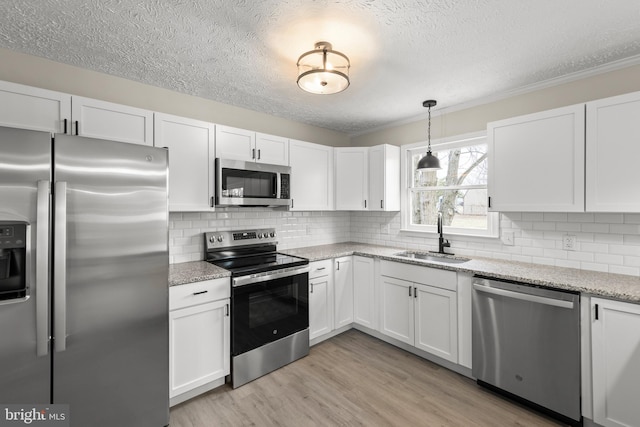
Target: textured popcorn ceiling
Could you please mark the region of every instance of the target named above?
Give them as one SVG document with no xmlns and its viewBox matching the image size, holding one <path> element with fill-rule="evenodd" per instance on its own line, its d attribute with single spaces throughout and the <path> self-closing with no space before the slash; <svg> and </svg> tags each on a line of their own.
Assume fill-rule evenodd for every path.
<svg viewBox="0 0 640 427">
<path fill-rule="evenodd" d="M 439 107 L 450 107 L 640 54 L 640 2 L 636 0 L 232 0 L 1 0 L 0 5 L 0 43 L 2 47 L 277 116 L 353 134 L 423 114 L 422 100 L 437 98 Z M 310 95 L 296 86 L 296 58 L 322 39 L 351 58 L 351 87 L 336 95 Z"/>
</svg>

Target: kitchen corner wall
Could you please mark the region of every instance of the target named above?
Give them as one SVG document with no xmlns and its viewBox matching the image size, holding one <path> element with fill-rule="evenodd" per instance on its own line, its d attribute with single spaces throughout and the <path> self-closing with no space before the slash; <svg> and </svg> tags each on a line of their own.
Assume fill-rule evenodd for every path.
<svg viewBox="0 0 640 427">
<path fill-rule="evenodd" d="M 640 272 L 640 214 L 549 213 L 501 213 L 501 234 L 512 232 L 514 236 L 514 245 L 504 245 L 500 239 L 493 239 L 458 236 L 444 236 L 452 242 L 449 251 L 458 255 L 484 257 L 548 265 L 639 276 Z M 437 235 L 430 234 L 425 237 L 400 232 L 400 213 L 388 213 L 352 212 L 351 217 L 351 241 L 422 250 L 437 250 Z M 576 236 L 576 248 L 572 251 L 562 249 L 562 237 L 567 234 Z"/>
<path fill-rule="evenodd" d="M 170 227 L 169 233 L 170 245 L 170 263 L 179 263 L 204 259 L 204 242 L 203 233 L 209 231 L 249 229 L 254 228 L 275 228 L 278 234 L 278 250 L 350 241 L 350 212 L 291 212 L 283 209 L 257 208 L 224 208 L 208 213 L 169 213 Z"/>
</svg>

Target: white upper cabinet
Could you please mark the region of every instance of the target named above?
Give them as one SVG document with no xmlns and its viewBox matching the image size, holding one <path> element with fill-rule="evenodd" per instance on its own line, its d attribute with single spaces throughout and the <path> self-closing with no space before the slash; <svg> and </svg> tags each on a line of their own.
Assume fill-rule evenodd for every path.
<svg viewBox="0 0 640 427">
<path fill-rule="evenodd" d="M 369 155 L 368 179 L 369 191 L 369 210 L 382 211 L 400 211 L 400 147 L 386 144 L 376 146 L 369 148 Z"/>
<path fill-rule="evenodd" d="M 169 148 L 169 211 L 202 211 L 213 210 L 214 184 L 214 124 L 196 120 L 164 114 L 156 113 L 154 119 L 155 146 Z"/>
<path fill-rule="evenodd" d="M 640 157 L 640 91 L 629 94 L 608 98 L 587 103 L 586 204 L 587 211 L 600 212 L 640 212 L 640 169 L 637 162 Z"/>
<path fill-rule="evenodd" d="M 289 144 L 288 139 L 284 138 L 226 126 L 216 125 L 216 157 L 226 159 L 274 164 L 287 166 L 289 163 Z"/>
<path fill-rule="evenodd" d="M 255 151 L 255 132 L 242 129 L 219 125 L 216 125 L 216 157 L 231 160 L 254 161 Z"/>
<path fill-rule="evenodd" d="M 82 97 L 72 96 L 72 119 L 71 134 L 93 138 L 153 146 L 153 111 Z"/>
<path fill-rule="evenodd" d="M 306 211 L 317 210 L 324 211 L 333 210 L 334 204 L 333 188 L 334 169 L 333 165 L 334 159 L 333 147 L 293 140 L 289 141 L 289 160 L 292 170 L 291 191 L 292 203 L 291 210 L 302 210 Z"/>
<path fill-rule="evenodd" d="M 0 126 L 3 126 L 56 133 L 65 133 L 69 131 L 71 123 L 71 95 L 7 82 L 0 81 Z"/>
<path fill-rule="evenodd" d="M 349 210 L 353 211 L 362 210 L 367 210 L 368 206 L 368 148 L 355 147 L 343 148 L 334 148 L 335 158 L 335 204 L 336 210 Z"/>
<path fill-rule="evenodd" d="M 287 166 L 289 165 L 289 141 L 287 138 L 265 134 L 257 133 L 256 136 L 256 152 L 255 159 L 257 162 Z"/>
<path fill-rule="evenodd" d="M 565 212 L 577 212 L 584 211 L 584 189 L 585 123 L 584 104 L 581 104 L 489 123 L 487 133 L 488 140 L 489 166 L 488 185 L 490 201 L 490 209 L 494 211 L 515 211 L 534 212 L 538 211 Z"/>
</svg>

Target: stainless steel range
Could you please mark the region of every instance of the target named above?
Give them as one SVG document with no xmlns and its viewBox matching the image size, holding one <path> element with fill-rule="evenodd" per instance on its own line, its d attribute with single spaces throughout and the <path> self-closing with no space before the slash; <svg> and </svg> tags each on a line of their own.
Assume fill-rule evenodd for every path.
<svg viewBox="0 0 640 427">
<path fill-rule="evenodd" d="M 232 388 L 238 387 L 304 356 L 309 353 L 309 313 L 308 284 L 309 260 L 277 252 L 276 232 L 273 228 L 238 231 L 205 232 L 206 260 L 231 272 L 231 371 Z"/>
</svg>

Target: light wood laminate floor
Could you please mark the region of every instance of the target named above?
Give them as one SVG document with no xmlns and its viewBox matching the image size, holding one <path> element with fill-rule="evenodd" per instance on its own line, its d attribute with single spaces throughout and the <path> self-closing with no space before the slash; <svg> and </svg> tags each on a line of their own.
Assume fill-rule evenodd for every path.
<svg viewBox="0 0 640 427">
<path fill-rule="evenodd" d="M 479 387 L 472 380 L 355 330 L 351 330 L 311 348 L 310 355 L 235 390 L 226 385 L 172 408 L 170 427 L 241 426 L 456 426 L 558 426 L 556 422 Z"/>
</svg>

